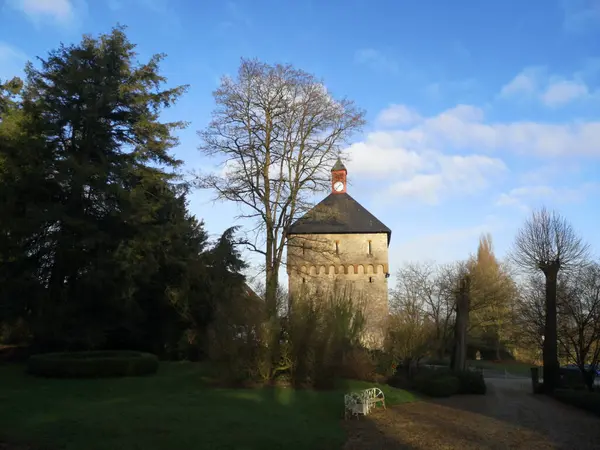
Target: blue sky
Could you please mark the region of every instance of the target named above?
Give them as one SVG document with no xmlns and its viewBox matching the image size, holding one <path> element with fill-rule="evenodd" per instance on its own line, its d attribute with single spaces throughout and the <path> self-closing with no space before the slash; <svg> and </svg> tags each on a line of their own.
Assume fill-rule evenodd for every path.
<svg viewBox="0 0 600 450">
<path fill-rule="evenodd" d="M 157 51 L 169 55 L 162 67 L 171 84 L 191 84 L 190 92 L 165 116 L 192 122 L 188 130 L 182 132 L 178 156 L 185 160 L 187 169 L 205 169 L 215 164 L 200 157 L 196 132 L 207 124 L 213 104 L 211 93 L 222 75 L 235 74 L 241 57 L 257 57 L 270 63 L 287 62 L 321 77 L 333 96 L 347 96 L 367 111 L 368 125 L 348 148 L 349 192 L 391 228 L 390 263 L 393 272 L 406 260 L 433 260 L 445 262 L 463 258 L 476 249 L 479 234 L 491 232 L 499 256 L 503 256 L 511 244 L 515 232 L 534 206 L 546 205 L 561 212 L 592 245 L 596 254 L 600 253 L 600 168 L 600 0 L 396 1 L 355 0 L 303 1 L 246 0 L 226 1 L 156 0 L 0 0 L 0 79 L 18 73 L 26 60 L 42 55 L 59 44 L 78 41 L 83 33 L 106 33 L 116 22 L 127 26 L 130 39 L 137 44 L 141 61 Z M 233 223 L 237 210 L 233 205 L 211 203 L 209 192 L 196 192 L 189 206 L 215 236 Z"/>
</svg>

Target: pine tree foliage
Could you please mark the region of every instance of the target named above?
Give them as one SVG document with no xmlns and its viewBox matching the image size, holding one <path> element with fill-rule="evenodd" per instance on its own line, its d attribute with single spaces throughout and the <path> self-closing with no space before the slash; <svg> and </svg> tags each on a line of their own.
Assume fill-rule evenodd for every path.
<svg viewBox="0 0 600 450">
<path fill-rule="evenodd" d="M 7 327 L 16 322 L 26 322 L 34 344 L 42 348 L 141 348 L 173 356 L 191 331 L 200 337 L 211 318 L 211 309 L 222 293 L 213 287 L 220 283 L 239 290 L 243 284 L 241 257 L 232 246 L 232 230 L 228 230 L 214 248 L 209 242 L 203 224 L 188 213 L 186 206 L 187 187 L 178 171 L 181 162 L 172 153 L 178 142 L 176 132 L 187 125 L 183 122 L 163 122 L 161 113 L 184 94 L 188 86 L 165 87 L 168 81 L 160 74 L 160 64 L 165 55 L 155 55 L 145 62 L 138 62 L 135 47 L 127 38 L 122 26 L 96 38 L 87 35 L 77 44 L 60 46 L 35 64 L 27 64 L 25 82 L 15 79 L 0 85 L 0 206 L 3 212 L 0 222 L 0 302 L 0 321 Z M 202 312 L 190 316 L 180 314 L 185 307 Z M 198 339 L 188 340 L 187 344 L 199 344 Z"/>
</svg>

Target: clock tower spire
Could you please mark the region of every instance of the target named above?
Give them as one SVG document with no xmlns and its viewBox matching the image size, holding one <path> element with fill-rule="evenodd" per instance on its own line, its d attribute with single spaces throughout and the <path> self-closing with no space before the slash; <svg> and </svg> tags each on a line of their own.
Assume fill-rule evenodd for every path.
<svg viewBox="0 0 600 450">
<path fill-rule="evenodd" d="M 337 194 L 346 193 L 347 189 L 347 170 L 343 164 L 339 157 L 331 170 L 332 176 L 331 180 L 332 182 L 332 193 Z"/>
</svg>

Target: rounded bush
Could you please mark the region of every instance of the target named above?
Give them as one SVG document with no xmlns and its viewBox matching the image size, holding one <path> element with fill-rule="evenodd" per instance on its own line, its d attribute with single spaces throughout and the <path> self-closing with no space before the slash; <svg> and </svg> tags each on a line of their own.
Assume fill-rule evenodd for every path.
<svg viewBox="0 0 600 450">
<path fill-rule="evenodd" d="M 28 373 L 38 376 L 64 378 L 82 378 L 136 376 L 150 375 L 156 373 L 158 366 L 158 359 L 154 354 L 132 351 L 88 351 L 84 352 L 69 352 L 40 354 L 31 356 L 28 361 Z"/>
</svg>

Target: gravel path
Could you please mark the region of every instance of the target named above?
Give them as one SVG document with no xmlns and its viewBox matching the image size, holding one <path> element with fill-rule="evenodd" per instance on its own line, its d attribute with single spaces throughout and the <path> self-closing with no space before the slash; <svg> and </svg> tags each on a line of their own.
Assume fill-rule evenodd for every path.
<svg viewBox="0 0 600 450">
<path fill-rule="evenodd" d="M 530 380 L 525 379 L 487 379 L 488 391 L 487 396 L 457 396 L 446 399 L 417 402 L 390 408 L 386 411 L 379 410 L 366 418 L 345 421 L 349 437 L 344 450 L 433 449 L 526 449 L 530 450 L 545 449 L 600 449 L 600 420 L 596 417 L 543 396 L 531 394 Z"/>
</svg>

